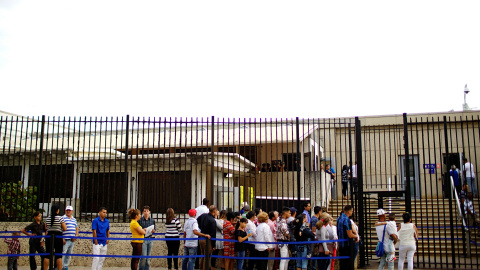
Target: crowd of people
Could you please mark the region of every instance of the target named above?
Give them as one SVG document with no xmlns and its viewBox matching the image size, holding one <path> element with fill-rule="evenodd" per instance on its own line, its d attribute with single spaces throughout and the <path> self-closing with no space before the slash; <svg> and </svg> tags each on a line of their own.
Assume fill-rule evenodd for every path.
<svg viewBox="0 0 480 270">
<path fill-rule="evenodd" d="M 336 260 L 332 259 L 307 260 L 312 257 L 350 256 L 350 245 L 359 245 L 358 229 L 352 219 L 353 207 L 346 205 L 337 220 L 337 226 L 333 225 L 333 218 L 324 207 L 315 206 L 311 216 L 311 203 L 304 203 L 302 212 L 297 212 L 296 207 L 284 207 L 280 212 L 274 211 L 266 212 L 261 209 L 251 210 L 246 203 L 240 212 L 220 211 L 205 198 L 202 205 L 189 211 L 189 218 L 182 226 L 172 208 L 166 209 L 165 238 L 169 256 L 178 256 L 183 233 L 184 241 L 184 255 L 208 254 L 222 256 L 219 263 L 223 269 L 232 270 L 236 266 L 237 270 L 268 269 L 287 270 L 289 265 L 298 269 L 306 269 L 308 264 L 314 269 L 322 270 L 333 269 Z M 22 233 L 31 236 L 53 235 L 62 237 L 29 238 L 29 254 L 44 253 L 52 248 L 56 254 L 54 263 L 57 269 L 68 269 L 75 242 L 79 234 L 77 220 L 72 216 L 73 206 L 67 206 L 63 216 L 59 215 L 59 206 L 54 204 L 48 217 L 43 221 L 40 211 L 33 214 L 34 221 L 23 229 Z M 132 256 L 151 256 L 153 243 L 152 238 L 156 228 L 155 220 L 151 217 L 149 206 L 144 206 L 141 211 L 137 209 L 130 209 L 128 213 L 130 220 Z M 92 221 L 93 255 L 106 255 L 110 234 L 110 226 L 106 208 L 100 207 L 98 217 Z M 214 256 L 207 262 L 204 256 L 197 262 L 194 257 L 183 260 L 181 267 L 185 270 L 193 270 L 196 263 L 198 268 L 203 270 L 216 268 L 217 260 Z M 131 269 L 150 269 L 150 258 L 131 258 Z M 19 254 L 20 243 L 16 237 L 19 233 L 14 233 L 12 239 L 4 241 L 9 244 L 8 254 Z M 92 270 L 101 270 L 106 257 L 93 257 Z M 168 269 L 179 269 L 178 258 L 167 258 Z M 49 256 L 42 256 L 42 269 L 48 269 L 50 263 Z M 9 257 L 8 265 L 9 269 L 16 269 L 16 257 Z M 351 259 L 340 260 L 341 270 L 350 267 Z M 36 269 L 35 256 L 30 256 L 30 269 Z M 297 260 L 271 260 L 275 257 L 288 258 L 297 257 Z M 308 241 L 324 240 L 328 242 L 308 244 Z M 336 239 L 352 239 L 352 241 L 342 241 L 337 243 Z M 264 259 L 248 259 L 257 256 Z"/>
</svg>

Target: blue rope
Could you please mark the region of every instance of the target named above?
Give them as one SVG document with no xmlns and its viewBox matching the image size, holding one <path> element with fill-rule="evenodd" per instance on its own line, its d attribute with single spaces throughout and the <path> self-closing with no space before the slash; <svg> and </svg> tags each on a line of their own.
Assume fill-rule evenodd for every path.
<svg viewBox="0 0 480 270">
<path fill-rule="evenodd" d="M 209 256 L 213 258 L 235 259 L 259 260 L 302 260 L 306 259 L 311 260 L 320 260 L 341 259 L 348 259 L 351 257 L 347 256 L 327 257 L 313 257 L 309 258 L 305 257 L 247 257 L 249 258 L 243 257 L 234 257 L 226 256 L 214 255 Z"/>
<path fill-rule="evenodd" d="M 34 235 L 36 236 L 0 236 L 0 240 L 2 238 L 8 238 L 6 239 L 11 238 L 48 238 L 52 237 L 50 235 L 46 235 L 40 236 Z"/>
<path fill-rule="evenodd" d="M 71 256 L 90 257 L 105 257 L 124 258 L 203 258 L 206 256 L 204 255 L 198 255 L 178 256 L 152 256 L 122 255 L 110 255 L 90 254 L 73 254 L 55 253 L 56 256 Z"/>
<path fill-rule="evenodd" d="M 48 253 L 38 253 L 34 254 L 0 254 L 0 257 L 10 257 L 27 256 L 47 256 L 51 254 Z"/>
<path fill-rule="evenodd" d="M 130 241 L 135 240 L 139 240 L 158 241 L 171 241 L 190 240 L 204 240 L 207 238 L 114 238 L 108 237 L 110 238 L 104 237 L 81 237 L 63 236 L 56 236 L 56 238 L 66 238 L 70 239 L 72 238 L 79 239 L 83 239 L 96 240 L 94 239 L 101 240 L 128 240 Z"/>
</svg>

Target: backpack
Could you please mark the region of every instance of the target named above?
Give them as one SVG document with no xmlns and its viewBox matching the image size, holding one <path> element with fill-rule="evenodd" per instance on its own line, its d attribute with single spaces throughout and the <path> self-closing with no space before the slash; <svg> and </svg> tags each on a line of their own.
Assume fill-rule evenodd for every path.
<svg viewBox="0 0 480 270">
<path fill-rule="evenodd" d="M 382 241 L 378 242 L 375 251 L 376 256 L 380 258 L 381 257 L 385 254 L 384 247 L 384 239 L 386 226 L 385 224 L 383 232 Z"/>
</svg>

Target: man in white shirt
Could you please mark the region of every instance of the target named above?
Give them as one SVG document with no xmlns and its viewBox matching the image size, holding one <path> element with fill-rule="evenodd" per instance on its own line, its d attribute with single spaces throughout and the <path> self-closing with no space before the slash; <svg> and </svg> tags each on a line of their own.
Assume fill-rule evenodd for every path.
<svg viewBox="0 0 480 270">
<path fill-rule="evenodd" d="M 256 231 L 256 226 L 254 223 L 255 218 L 256 220 L 256 215 L 254 211 L 249 211 L 246 216 L 247 220 L 247 224 L 245 230 L 247 234 L 252 233 L 252 236 L 248 238 L 248 241 L 256 241 L 257 234 Z M 249 250 L 251 258 L 252 257 L 257 257 L 256 249 L 254 244 L 247 244 L 247 249 Z M 256 264 L 257 264 L 257 260 L 251 259 L 253 260 L 248 260 L 247 270 L 252 270 L 254 269 Z"/>
<path fill-rule="evenodd" d="M 184 227 L 184 238 L 198 238 L 198 236 L 208 238 L 210 238 L 210 235 L 203 234 L 199 232 L 199 229 L 197 221 L 195 218 L 196 214 L 197 214 L 195 209 L 189 209 L 189 219 L 185 222 Z M 184 255 L 187 256 L 192 255 L 192 256 L 197 254 L 198 242 L 197 240 L 185 240 L 184 251 Z M 183 260 L 182 265 L 182 270 L 193 270 L 194 268 L 195 258 L 191 257 Z"/>
<path fill-rule="evenodd" d="M 351 166 L 351 172 L 352 182 L 353 192 L 356 193 L 357 191 L 358 186 L 357 171 L 357 161 L 355 161 L 354 165 Z"/>
<path fill-rule="evenodd" d="M 202 201 L 203 204 L 199 206 L 195 209 L 196 211 L 196 217 L 194 218 L 199 219 L 197 218 L 203 214 L 208 213 L 209 213 L 209 207 L 210 203 L 208 198 L 204 198 Z"/>
<path fill-rule="evenodd" d="M 463 158 L 464 166 L 463 164 L 463 169 L 468 185 L 469 185 L 474 196 L 475 197 L 479 196 L 478 195 L 477 189 L 475 181 L 475 169 L 471 163 L 469 162 L 468 162 L 467 158 Z"/>
<path fill-rule="evenodd" d="M 385 222 L 386 222 L 386 215 L 385 217 L 386 212 L 382 209 L 378 209 L 377 214 L 379 221 L 380 222 L 385 225 L 381 225 L 375 226 L 376 230 L 378 241 L 381 242 L 383 238 L 384 248 L 386 247 L 390 237 L 392 237 L 396 242 L 397 240 L 396 229 L 395 229 L 391 226 L 386 225 Z M 389 257 L 389 251 L 385 250 L 384 249 L 384 254 L 380 259 L 380 263 L 378 268 L 379 270 L 383 270 L 386 263 L 387 264 L 388 264 L 388 268 L 389 270 L 393 270 L 394 268 L 394 261 L 388 262 L 387 259 L 388 255 Z"/>
</svg>

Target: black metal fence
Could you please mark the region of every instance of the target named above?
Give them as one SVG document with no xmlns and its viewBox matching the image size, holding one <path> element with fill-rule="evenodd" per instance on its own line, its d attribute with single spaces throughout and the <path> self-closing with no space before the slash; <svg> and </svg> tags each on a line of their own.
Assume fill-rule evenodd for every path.
<svg viewBox="0 0 480 270">
<path fill-rule="evenodd" d="M 460 168 L 461 179 L 465 180 L 463 156 L 469 160 L 477 174 L 479 147 L 479 112 L 470 114 L 448 114 L 440 116 L 406 116 L 324 119 L 249 119 L 189 118 L 89 117 L 74 118 L 5 116 L 0 118 L 0 149 L 1 219 L 7 221 L 27 221 L 34 210 L 43 209 L 47 215 L 52 203 L 73 206 L 77 220 L 88 221 L 96 217 L 99 206 L 107 207 L 109 219 L 113 222 L 125 222 L 128 208 L 149 205 L 155 219 L 162 221 L 167 208 L 172 207 L 182 220 L 190 208 L 196 208 L 205 196 L 221 209 L 239 211 L 244 203 L 269 211 L 279 209 L 284 206 L 294 206 L 303 212 L 303 202 L 310 202 L 314 206 L 326 206 L 335 219 L 345 204 L 354 204 L 356 220 L 364 243 L 360 248 L 360 266 L 375 263 L 374 248 L 377 241 L 374 227 L 375 211 L 379 206 L 397 214 L 397 223 L 404 211 L 412 212 L 420 233 L 415 261 L 418 267 L 475 268 L 479 266 L 476 224 L 463 226 L 446 176 L 452 164 Z M 357 178 L 348 180 L 346 195 L 342 188 L 341 173 L 344 165 L 357 172 Z M 335 175 L 326 172 L 327 165 L 334 169 Z M 479 201 L 476 197 L 472 204 L 477 211 Z M 467 245 L 462 245 L 467 236 L 471 236 Z"/>
</svg>

